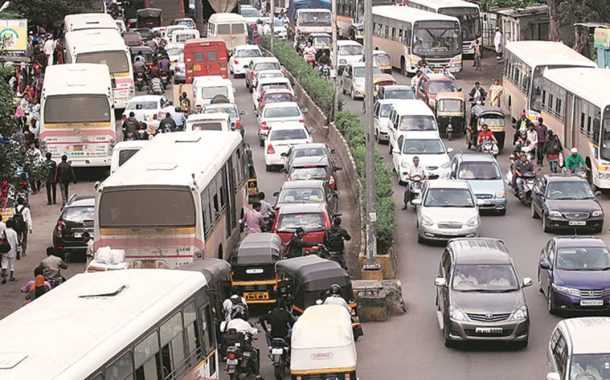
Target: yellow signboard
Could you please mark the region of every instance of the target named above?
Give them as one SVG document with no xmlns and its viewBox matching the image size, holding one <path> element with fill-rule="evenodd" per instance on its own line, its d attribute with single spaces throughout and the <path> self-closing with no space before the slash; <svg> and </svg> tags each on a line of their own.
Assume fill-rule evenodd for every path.
<svg viewBox="0 0 610 380">
<path fill-rule="evenodd" d="M 19 20 L 0 20 L 0 47 L 6 51 L 26 51 L 28 42 L 27 25 L 27 19 L 21 19 Z"/>
</svg>

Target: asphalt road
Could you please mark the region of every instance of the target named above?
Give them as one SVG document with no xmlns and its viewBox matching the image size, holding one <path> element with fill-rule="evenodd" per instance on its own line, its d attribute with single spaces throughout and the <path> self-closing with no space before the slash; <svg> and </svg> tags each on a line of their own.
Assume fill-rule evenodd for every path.
<svg viewBox="0 0 610 380">
<path fill-rule="evenodd" d="M 538 291 L 536 280 L 539 251 L 552 235 L 543 233 L 540 220 L 533 220 L 528 209 L 509 193 L 508 198 L 508 210 L 506 216 L 482 216 L 481 236 L 499 238 L 505 241 L 521 277 L 532 277 L 535 285 L 525 290 L 531 319 L 529 346 L 524 350 L 517 350 L 509 346 L 495 344 L 449 349 L 444 346 L 436 318 L 434 302 L 435 293 L 434 280 L 438 268 L 442 247 L 417 244 L 415 211 L 411 208 L 406 211 L 401 210 L 404 187 L 400 186 L 395 178 L 393 198 L 396 205 L 396 220 L 394 252 L 399 255 L 399 275 L 408 309 L 406 315 L 393 317 L 390 321 L 382 323 L 369 323 L 365 325 L 365 335 L 358 344 L 358 374 L 361 379 L 382 379 L 387 380 L 428 379 L 485 380 L 544 379 L 546 374 L 546 349 L 551 330 L 560 319 L 547 313 L 545 300 Z M 502 65 L 497 65 L 494 56 L 484 60 L 482 72 L 473 72 L 470 61 L 466 61 L 465 71 L 456 75 L 459 85 L 465 92 L 471 89 L 475 80 L 479 80 L 486 89 L 495 78 L 500 78 Z M 362 101 L 345 98 L 345 109 L 358 114 L 362 113 Z M 447 145 L 454 148 L 454 153 L 466 150 L 464 138 L 455 138 Z M 504 175 L 508 167 L 508 155 L 511 149 L 510 142 L 499 160 Z M 386 144 L 379 147 L 388 167 L 392 170 L 392 162 Z M 410 84 L 410 79 L 393 72 L 393 76 L 401 83 Z M 602 196 L 602 203 L 607 215 L 610 205 L 607 194 Z M 606 230 L 601 236 L 607 241 L 609 237 Z M 512 139 L 512 127 L 507 134 Z"/>
</svg>

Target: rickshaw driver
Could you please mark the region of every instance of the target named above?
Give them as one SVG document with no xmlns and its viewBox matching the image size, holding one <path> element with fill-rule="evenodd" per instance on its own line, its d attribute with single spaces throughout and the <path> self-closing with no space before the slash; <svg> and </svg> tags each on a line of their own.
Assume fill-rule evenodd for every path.
<svg viewBox="0 0 610 380">
<path fill-rule="evenodd" d="M 333 304 L 345 307 L 351 315 L 351 309 L 346 301 L 343 297 L 341 293 L 341 286 L 337 284 L 332 284 L 327 292 L 327 296 L 324 301 L 324 304 Z"/>
<path fill-rule="evenodd" d="M 493 133 L 489 128 L 487 124 L 483 124 L 481 129 L 478 134 L 477 143 L 478 146 L 480 146 L 487 140 L 491 140 L 495 143 L 497 144 L 498 143 Z"/>
</svg>

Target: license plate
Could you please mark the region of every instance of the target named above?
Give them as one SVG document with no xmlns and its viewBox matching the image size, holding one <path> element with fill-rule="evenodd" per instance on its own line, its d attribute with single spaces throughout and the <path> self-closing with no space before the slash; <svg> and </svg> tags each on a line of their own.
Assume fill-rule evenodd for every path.
<svg viewBox="0 0 610 380">
<path fill-rule="evenodd" d="M 572 226 L 582 226 L 586 225 L 586 221 L 569 221 L 569 225 Z"/>
<path fill-rule="evenodd" d="M 475 327 L 475 332 L 479 334 L 501 334 L 503 330 L 502 328 L 482 327 L 477 327 L 476 329 Z"/>
<path fill-rule="evenodd" d="M 478 200 L 477 203 L 479 205 L 491 205 L 491 202 L 486 200 Z"/>
<path fill-rule="evenodd" d="M 247 301 L 251 301 L 268 300 L 269 298 L 269 293 L 267 292 L 244 292 L 244 297 Z"/>
<path fill-rule="evenodd" d="M 272 355 L 282 355 L 283 353 L 283 349 L 279 348 L 273 348 L 272 351 Z"/>
<path fill-rule="evenodd" d="M 238 364 L 238 360 L 236 359 L 228 359 L 227 362 L 228 365 L 236 365 Z"/>
<path fill-rule="evenodd" d="M 83 150 L 83 146 L 81 145 L 74 145 L 72 148 L 73 151 L 78 152 L 82 151 Z"/>
<path fill-rule="evenodd" d="M 76 232 L 73 234 L 74 238 L 82 238 L 82 233 L 78 232 Z"/>
<path fill-rule="evenodd" d="M 580 302 L 580 306 L 602 306 L 604 305 L 604 301 L 602 300 L 581 300 Z"/>
</svg>

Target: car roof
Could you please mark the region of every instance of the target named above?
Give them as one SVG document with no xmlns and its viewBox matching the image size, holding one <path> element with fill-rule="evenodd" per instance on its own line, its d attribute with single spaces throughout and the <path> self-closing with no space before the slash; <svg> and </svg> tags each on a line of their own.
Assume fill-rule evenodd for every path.
<svg viewBox="0 0 610 380">
<path fill-rule="evenodd" d="M 455 155 L 458 157 L 464 162 L 492 162 L 497 163 L 497 161 L 492 155 L 485 153 L 466 152 L 462 152 Z"/>
<path fill-rule="evenodd" d="M 277 93 L 288 94 L 293 95 L 292 91 L 288 90 L 290 89 L 283 88 L 281 89 L 269 89 L 264 92 L 264 95 L 273 94 L 279 94 Z"/>
<path fill-rule="evenodd" d="M 299 188 L 324 188 L 324 181 L 320 180 L 295 180 L 291 181 L 286 181 L 282 186 L 281 190 Z"/>
<path fill-rule="evenodd" d="M 428 181 L 427 186 L 429 189 L 433 188 L 456 189 L 469 189 L 469 186 L 467 182 L 462 180 L 439 179 L 432 181 Z"/>
<path fill-rule="evenodd" d="M 404 136 L 405 140 L 438 140 L 442 141 L 442 140 L 439 135 L 438 131 L 434 130 L 432 131 L 409 131 L 401 132 L 400 135 Z"/>
<path fill-rule="evenodd" d="M 275 69 L 271 69 L 273 70 L 265 70 L 259 71 L 255 74 L 258 76 L 258 75 L 267 74 L 282 74 L 283 77 L 284 75 L 284 74 L 281 70 Z"/>
<path fill-rule="evenodd" d="M 303 156 L 294 158 L 291 164 L 292 169 L 293 168 L 316 167 L 327 167 L 330 163 L 328 157 L 325 155 L 318 156 Z"/>
<path fill-rule="evenodd" d="M 81 195 L 75 195 L 64 208 L 74 207 L 95 206 L 95 196 L 87 195 L 79 196 Z"/>
<path fill-rule="evenodd" d="M 135 103 L 148 101 L 152 101 L 159 102 L 165 96 L 161 95 L 140 95 L 132 97 L 131 97 L 128 102 L 129 103 Z"/>
<path fill-rule="evenodd" d="M 210 76 L 197 76 L 193 78 L 193 85 L 200 84 L 232 84 L 230 80 L 218 75 L 214 75 Z"/>
<path fill-rule="evenodd" d="M 582 317 L 578 318 L 573 318 L 565 319 L 559 322 L 558 326 L 563 329 L 569 334 L 568 338 L 571 342 L 572 350 L 572 354 L 589 354 L 610 353 L 610 341 L 600 337 L 607 336 L 610 332 L 610 317 Z"/>
<path fill-rule="evenodd" d="M 206 113 L 192 114 L 187 117 L 186 121 L 189 122 L 199 121 L 216 120 L 226 120 L 230 118 L 230 115 L 224 112 L 209 112 L 211 113 Z"/>
<path fill-rule="evenodd" d="M 543 176 L 547 181 L 548 182 L 586 182 L 586 179 L 580 177 L 575 175 L 552 174 L 551 174 L 547 174 Z"/>
<path fill-rule="evenodd" d="M 491 238 L 463 238 L 453 239 L 449 241 L 448 246 L 453 254 L 453 257 L 456 264 L 511 264 L 512 262 L 509 253 L 502 240 Z"/>
<path fill-rule="evenodd" d="M 554 238 L 555 241 L 558 247 L 607 247 L 606 243 L 600 238 L 589 236 L 560 236 Z"/>
<path fill-rule="evenodd" d="M 301 129 L 306 130 L 306 129 L 303 123 L 297 121 L 293 121 L 291 122 L 287 122 L 275 125 L 271 128 L 271 132 L 275 130 L 282 130 L 297 129 Z"/>
<path fill-rule="evenodd" d="M 233 103 L 216 103 L 214 104 L 209 104 L 205 105 L 204 110 L 218 108 L 226 108 L 230 107 L 236 109 L 238 109 L 237 105 Z"/>
<path fill-rule="evenodd" d="M 254 64 L 263 63 L 276 62 L 280 63 L 278 59 L 274 57 L 265 56 L 263 57 L 250 57 L 252 62 L 253 60 L 254 62 Z"/>
<path fill-rule="evenodd" d="M 265 105 L 265 109 L 270 108 L 275 108 L 294 107 L 298 107 L 300 111 L 300 108 L 298 104 L 299 103 L 294 102 L 274 102 Z"/>
<path fill-rule="evenodd" d="M 337 43 L 338 46 L 363 46 L 363 45 L 355 41 L 351 40 L 338 40 Z"/>
<path fill-rule="evenodd" d="M 419 99 L 404 99 L 395 104 L 394 108 L 399 115 L 417 115 L 434 116 L 434 114 L 425 102 Z"/>
<path fill-rule="evenodd" d="M 321 203 L 304 203 L 302 204 L 282 204 L 279 209 L 279 214 L 291 214 L 310 213 L 314 213 L 321 212 L 325 211 L 325 204 Z"/>
<path fill-rule="evenodd" d="M 258 84 L 260 85 L 278 83 L 283 83 L 290 84 L 290 82 L 288 78 L 284 77 L 273 77 L 271 78 L 264 78 L 260 79 Z"/>
</svg>

